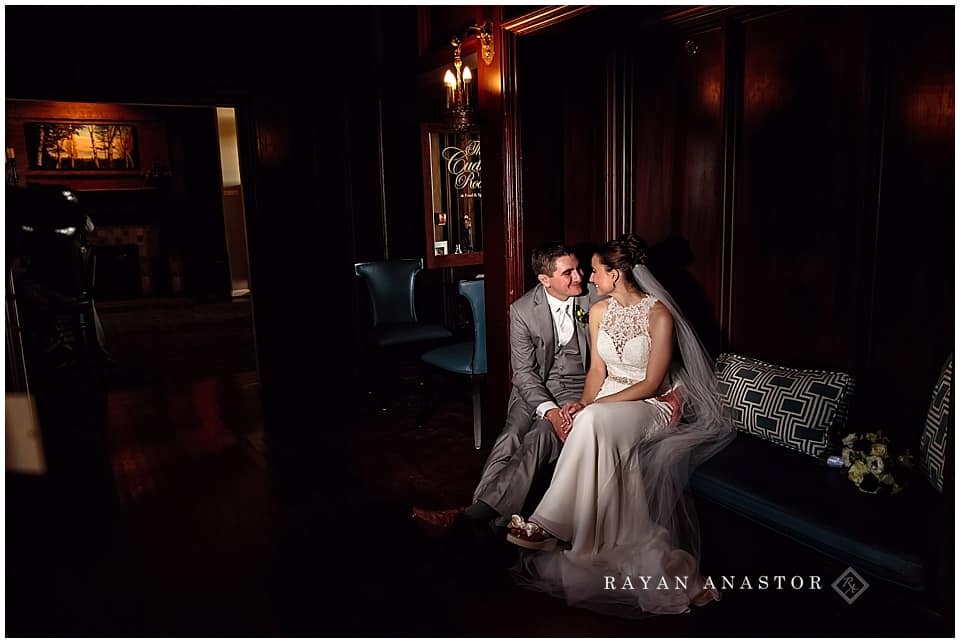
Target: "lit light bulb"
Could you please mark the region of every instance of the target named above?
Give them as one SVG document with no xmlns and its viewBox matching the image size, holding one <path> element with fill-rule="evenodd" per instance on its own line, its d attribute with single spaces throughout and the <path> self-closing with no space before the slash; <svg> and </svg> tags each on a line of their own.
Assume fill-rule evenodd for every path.
<svg viewBox="0 0 960 643">
<path fill-rule="evenodd" d="M 443 80 L 446 87 L 445 98 L 446 108 L 450 109 L 452 104 L 455 100 L 454 96 L 456 87 L 456 79 L 453 73 L 450 69 L 447 69 L 444 75 L 444 79 Z"/>
<path fill-rule="evenodd" d="M 470 86 L 472 79 L 472 73 L 469 66 L 465 66 L 462 73 L 463 87 L 463 98 L 466 105 L 470 104 Z"/>
</svg>

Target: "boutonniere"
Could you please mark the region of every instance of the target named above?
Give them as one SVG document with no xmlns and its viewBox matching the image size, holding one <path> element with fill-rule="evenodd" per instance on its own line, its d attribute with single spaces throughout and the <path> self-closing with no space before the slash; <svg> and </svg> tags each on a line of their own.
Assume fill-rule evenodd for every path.
<svg viewBox="0 0 960 643">
<path fill-rule="evenodd" d="M 582 308 L 576 303 L 574 303 L 574 317 L 577 323 L 582 327 L 588 326 L 589 321 L 589 313 Z"/>
</svg>

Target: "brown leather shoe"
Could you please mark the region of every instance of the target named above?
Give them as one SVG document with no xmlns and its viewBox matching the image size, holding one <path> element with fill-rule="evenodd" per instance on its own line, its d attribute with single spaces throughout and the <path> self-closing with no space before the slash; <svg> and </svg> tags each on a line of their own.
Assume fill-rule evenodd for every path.
<svg viewBox="0 0 960 643">
<path fill-rule="evenodd" d="M 426 529 L 434 535 L 441 536 L 450 530 L 458 516 L 463 512 L 464 508 L 459 508 L 443 510 L 427 510 L 413 506 L 412 517 L 418 524 Z"/>
</svg>

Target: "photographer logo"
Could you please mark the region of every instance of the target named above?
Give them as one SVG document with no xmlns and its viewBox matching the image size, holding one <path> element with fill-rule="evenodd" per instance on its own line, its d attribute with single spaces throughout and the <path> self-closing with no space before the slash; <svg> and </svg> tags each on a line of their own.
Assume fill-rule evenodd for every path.
<svg viewBox="0 0 960 643">
<path fill-rule="evenodd" d="M 870 586 L 852 567 L 848 567 L 831 585 L 838 594 L 851 606 Z"/>
</svg>

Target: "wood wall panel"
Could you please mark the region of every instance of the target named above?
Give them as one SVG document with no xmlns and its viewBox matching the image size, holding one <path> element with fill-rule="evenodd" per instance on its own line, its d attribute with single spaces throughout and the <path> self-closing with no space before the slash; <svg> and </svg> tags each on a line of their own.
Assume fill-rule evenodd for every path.
<svg viewBox="0 0 960 643">
<path fill-rule="evenodd" d="M 424 228 L 422 194 L 422 170 L 411 151 L 420 149 L 420 121 L 416 101 L 410 99 L 411 86 L 414 82 L 418 64 L 416 43 L 409 35 L 416 30 L 416 13 L 412 8 L 383 7 L 382 31 L 384 42 L 380 63 L 380 76 L 382 84 L 381 115 L 385 209 L 387 225 L 387 244 L 390 258 L 418 257 L 423 253 Z M 439 87 L 439 79 L 434 79 L 434 86 Z"/>
<path fill-rule="evenodd" d="M 664 243 L 664 257 L 674 262 L 663 267 L 661 278 L 687 314 L 711 353 L 719 352 L 722 338 L 719 322 L 723 284 L 723 163 L 724 71 L 726 63 L 725 32 L 719 28 L 702 33 L 695 33 L 683 38 L 685 55 L 680 57 L 678 90 L 680 94 L 679 109 L 683 119 L 677 133 L 682 160 L 677 171 L 679 192 L 674 196 L 675 208 L 673 236 Z M 696 49 L 694 54 L 685 49 L 688 39 Z"/>
<path fill-rule="evenodd" d="M 755 20 L 744 25 L 744 86 L 742 135 L 738 151 L 737 200 L 732 223 L 732 251 L 730 348 L 775 362 L 854 371 L 857 327 L 856 290 L 860 258 L 857 224 L 863 205 L 867 148 L 866 28 L 859 12 L 833 8 L 796 10 Z"/>
<path fill-rule="evenodd" d="M 673 231 L 674 196 L 681 191 L 675 173 L 678 167 L 677 160 L 678 97 L 676 86 L 680 54 L 679 45 L 674 39 L 660 35 L 642 40 L 643 45 L 633 52 L 636 58 L 635 71 L 636 105 L 634 178 L 635 182 L 635 201 L 633 217 L 633 230 L 651 244 L 670 236 Z"/>
<path fill-rule="evenodd" d="M 478 12 L 485 11 L 481 7 L 462 5 L 455 6 L 442 6 L 420 7 L 421 18 L 419 31 L 420 49 L 420 56 L 428 55 L 432 52 L 445 50 L 450 51 L 450 39 L 455 36 L 462 36 L 464 29 L 471 24 Z"/>
<path fill-rule="evenodd" d="M 955 115 L 953 7 L 926 7 L 911 10 L 886 10 L 881 23 L 886 35 L 883 43 L 889 61 L 887 115 L 884 137 L 881 193 L 877 224 L 876 274 L 872 308 L 873 335 L 863 394 L 868 399 L 868 420 L 892 432 L 916 436 L 924 420 L 929 398 L 942 364 L 954 346 L 955 241 L 954 168 Z"/>
<path fill-rule="evenodd" d="M 602 61 L 602 57 L 594 51 L 581 51 L 576 63 L 567 66 L 567 76 L 560 86 L 563 98 L 562 147 L 562 169 L 554 165 L 555 169 L 562 172 L 562 207 L 564 231 L 561 238 L 565 243 L 575 246 L 587 243 L 598 243 L 605 240 L 604 200 L 604 169 L 602 164 L 604 140 L 604 78 L 594 70 Z M 581 262 L 590 258 L 581 256 Z"/>
<path fill-rule="evenodd" d="M 535 34 L 518 40 L 518 84 L 522 90 L 519 95 L 521 144 L 523 150 L 522 169 L 524 232 L 524 256 L 529 257 L 532 250 L 546 241 L 563 241 L 565 235 L 564 196 L 568 178 L 565 174 L 565 148 L 567 139 L 564 120 L 564 108 L 568 105 L 565 89 L 572 84 L 568 69 L 552 64 L 556 41 L 548 36 Z M 524 263 L 524 281 L 525 289 L 537 282 L 527 259 Z"/>
<path fill-rule="evenodd" d="M 595 70 L 604 57 L 592 54 L 590 46 L 580 46 L 544 33 L 520 38 L 518 47 L 522 150 L 524 237 L 524 290 L 537 283 L 527 260 L 533 249 L 547 241 L 557 241 L 584 247 L 604 241 L 604 170 L 602 162 L 584 162 L 602 157 L 604 124 L 604 77 Z M 555 53 L 560 46 L 568 46 L 569 62 L 557 66 Z M 588 253 L 584 253 L 580 262 L 589 262 Z"/>
<path fill-rule="evenodd" d="M 347 160 L 350 174 L 358 180 L 349 192 L 350 206 L 354 213 L 352 230 L 355 246 L 355 255 L 361 260 L 384 259 L 388 251 L 388 241 L 384 210 L 386 206 L 383 185 L 384 175 L 382 125 L 380 117 L 381 100 L 376 87 L 360 82 L 351 84 L 348 94 L 350 103 L 345 124 L 350 134 Z"/>
<path fill-rule="evenodd" d="M 674 33 L 658 39 L 637 50 L 636 77 L 635 193 L 636 198 L 632 215 L 633 229 L 651 245 L 651 266 L 691 320 L 710 351 L 716 354 L 721 344 L 719 317 L 722 289 L 723 207 L 723 102 L 725 33 L 716 28 L 691 34 Z M 686 49 L 688 39 L 696 46 L 695 52 Z"/>
</svg>

